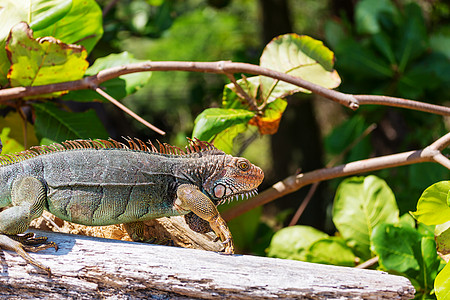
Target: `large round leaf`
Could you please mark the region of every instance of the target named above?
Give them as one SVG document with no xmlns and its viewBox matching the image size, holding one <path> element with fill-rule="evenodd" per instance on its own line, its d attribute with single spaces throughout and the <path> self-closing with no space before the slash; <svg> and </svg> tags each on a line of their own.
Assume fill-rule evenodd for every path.
<svg viewBox="0 0 450 300">
<path fill-rule="evenodd" d="M 278 231 L 273 237 L 268 250 L 268 256 L 273 257 L 306 261 L 307 259 L 308 248 L 315 242 L 321 239 L 329 237 L 328 235 L 314 228 L 309 226 L 298 225 L 284 228 Z"/>
<path fill-rule="evenodd" d="M 260 59 L 260 66 L 288 74 L 328 88 L 334 88 L 340 85 L 341 80 L 337 72 L 333 69 L 334 61 L 334 56 L 333 52 L 323 45 L 323 43 L 308 36 L 301 36 L 294 34 L 285 34 L 272 40 L 265 48 Z M 267 77 L 261 76 L 261 86 L 263 97 L 268 98 L 269 102 L 293 93 L 300 91 L 309 93 L 309 91 L 287 83 L 281 82 Z"/>
<path fill-rule="evenodd" d="M 432 185 L 425 190 L 419 199 L 416 212 L 411 213 L 418 221 L 428 225 L 435 225 L 444 223 L 450 220 L 450 209 L 449 205 L 448 200 L 450 189 L 450 181 L 442 181 Z"/>
<path fill-rule="evenodd" d="M 337 265 L 344 266 L 355 267 L 356 257 L 350 248 L 348 247 L 343 239 L 339 237 L 329 237 L 327 238 L 321 239 L 313 243 L 309 248 L 307 254 L 307 261 L 317 263 Z"/>
<path fill-rule="evenodd" d="M 192 136 L 199 139 L 208 141 L 212 139 L 215 135 L 232 126 L 240 124 L 247 124 L 250 119 L 254 117 L 255 113 L 247 110 L 239 109 L 228 109 L 214 108 L 205 109 L 201 114 L 199 114 L 195 120 L 195 123 Z"/>
<path fill-rule="evenodd" d="M 437 276 L 434 283 L 435 292 L 438 300 L 442 300 L 449 299 L 450 297 L 450 264 L 447 264 L 441 271 Z"/>
<path fill-rule="evenodd" d="M 64 17 L 57 22 L 55 22 L 44 28 L 36 29 L 34 34 L 38 37 L 47 36 L 52 36 L 68 44 L 78 44 L 84 46 L 88 54 L 103 35 L 102 12 L 95 0 L 72 0 L 73 2 L 71 9 Z"/>
<path fill-rule="evenodd" d="M 58 21 L 68 13 L 72 6 L 72 0 L 32 0 L 26 1 L 4 0 L 0 0 L 0 86 L 7 84 L 7 75 L 10 64 L 7 58 L 5 50 L 6 39 L 12 27 L 22 21 L 29 22 L 34 30 L 44 28 Z"/>
<path fill-rule="evenodd" d="M 82 78 L 88 65 L 86 58 L 87 54 L 83 47 L 76 45 L 68 45 L 52 38 L 48 38 L 38 41 L 33 38 L 33 33 L 26 23 L 22 22 L 14 26 L 8 39 L 6 47 L 12 64 L 10 68 L 8 76 L 11 86 L 32 86 L 48 84 L 60 82 L 63 79 L 68 81 Z M 62 92 L 52 94 L 52 96 L 58 95 Z"/>
<path fill-rule="evenodd" d="M 385 181 L 375 176 L 369 176 L 367 177 L 355 177 L 344 180 L 339 186 L 335 198 L 333 210 L 333 221 L 342 236 L 355 251 L 357 255 L 364 259 L 371 258 L 370 243 L 370 237 L 375 226 L 381 223 L 396 223 L 399 219 L 399 212 L 394 195 Z"/>
</svg>

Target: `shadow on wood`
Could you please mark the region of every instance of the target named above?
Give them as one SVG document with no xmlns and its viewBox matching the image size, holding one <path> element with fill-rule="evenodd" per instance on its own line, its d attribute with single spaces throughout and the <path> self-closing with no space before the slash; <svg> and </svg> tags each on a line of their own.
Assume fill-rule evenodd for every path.
<svg viewBox="0 0 450 300">
<path fill-rule="evenodd" d="M 138 298 L 183 299 L 202 298 L 206 299 L 219 298 L 249 299 L 281 297 L 285 298 L 330 299 L 346 298 L 367 299 L 410 299 L 414 297 L 414 289 L 408 279 L 378 271 L 331 266 L 295 261 L 243 255 L 228 256 L 214 252 L 121 241 L 40 231 L 34 231 L 39 236 L 47 236 L 61 247 L 58 252 L 50 249 L 37 253 L 30 253 L 33 257 L 51 268 L 53 275 L 50 279 L 43 271 L 25 263 L 21 257 L 9 251 L 5 251 L 1 258 L 2 264 L 0 280 L 0 297 L 33 298 L 106 298 L 121 299 Z"/>
</svg>

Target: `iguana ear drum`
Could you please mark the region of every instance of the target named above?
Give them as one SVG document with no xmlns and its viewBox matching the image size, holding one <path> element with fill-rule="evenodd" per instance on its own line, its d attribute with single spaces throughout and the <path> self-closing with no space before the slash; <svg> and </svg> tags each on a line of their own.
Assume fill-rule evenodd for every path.
<svg viewBox="0 0 450 300">
<path fill-rule="evenodd" d="M 226 195 L 226 191 L 227 189 L 224 185 L 220 184 L 219 184 L 214 187 L 214 196 L 218 198 L 222 198 Z"/>
</svg>

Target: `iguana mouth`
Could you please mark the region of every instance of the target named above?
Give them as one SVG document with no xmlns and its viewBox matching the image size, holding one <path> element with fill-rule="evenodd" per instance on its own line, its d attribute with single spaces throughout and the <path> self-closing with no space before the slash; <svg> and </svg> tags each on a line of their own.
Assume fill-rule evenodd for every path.
<svg viewBox="0 0 450 300">
<path fill-rule="evenodd" d="M 220 200 L 217 205 L 219 205 L 224 204 L 227 200 L 229 204 L 231 201 L 238 200 L 242 200 L 250 198 L 248 197 L 253 197 L 257 195 L 258 193 L 257 189 L 253 189 L 253 190 L 241 192 L 242 193 L 237 193 L 223 198 L 221 199 Z"/>
</svg>

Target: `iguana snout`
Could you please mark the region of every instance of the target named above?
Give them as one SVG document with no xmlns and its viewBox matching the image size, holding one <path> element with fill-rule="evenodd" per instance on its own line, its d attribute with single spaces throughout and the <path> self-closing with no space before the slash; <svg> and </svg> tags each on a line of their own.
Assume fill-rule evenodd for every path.
<svg viewBox="0 0 450 300">
<path fill-rule="evenodd" d="M 211 194 L 218 200 L 218 204 L 223 204 L 226 200 L 230 201 L 234 198 L 239 199 L 240 195 L 242 200 L 245 197 L 254 196 L 257 192 L 257 187 L 260 185 L 264 178 L 264 173 L 258 166 L 254 165 L 244 158 L 238 157 L 230 157 L 229 160 L 219 174 L 218 174 L 208 183 L 212 183 L 212 190 Z"/>
</svg>

